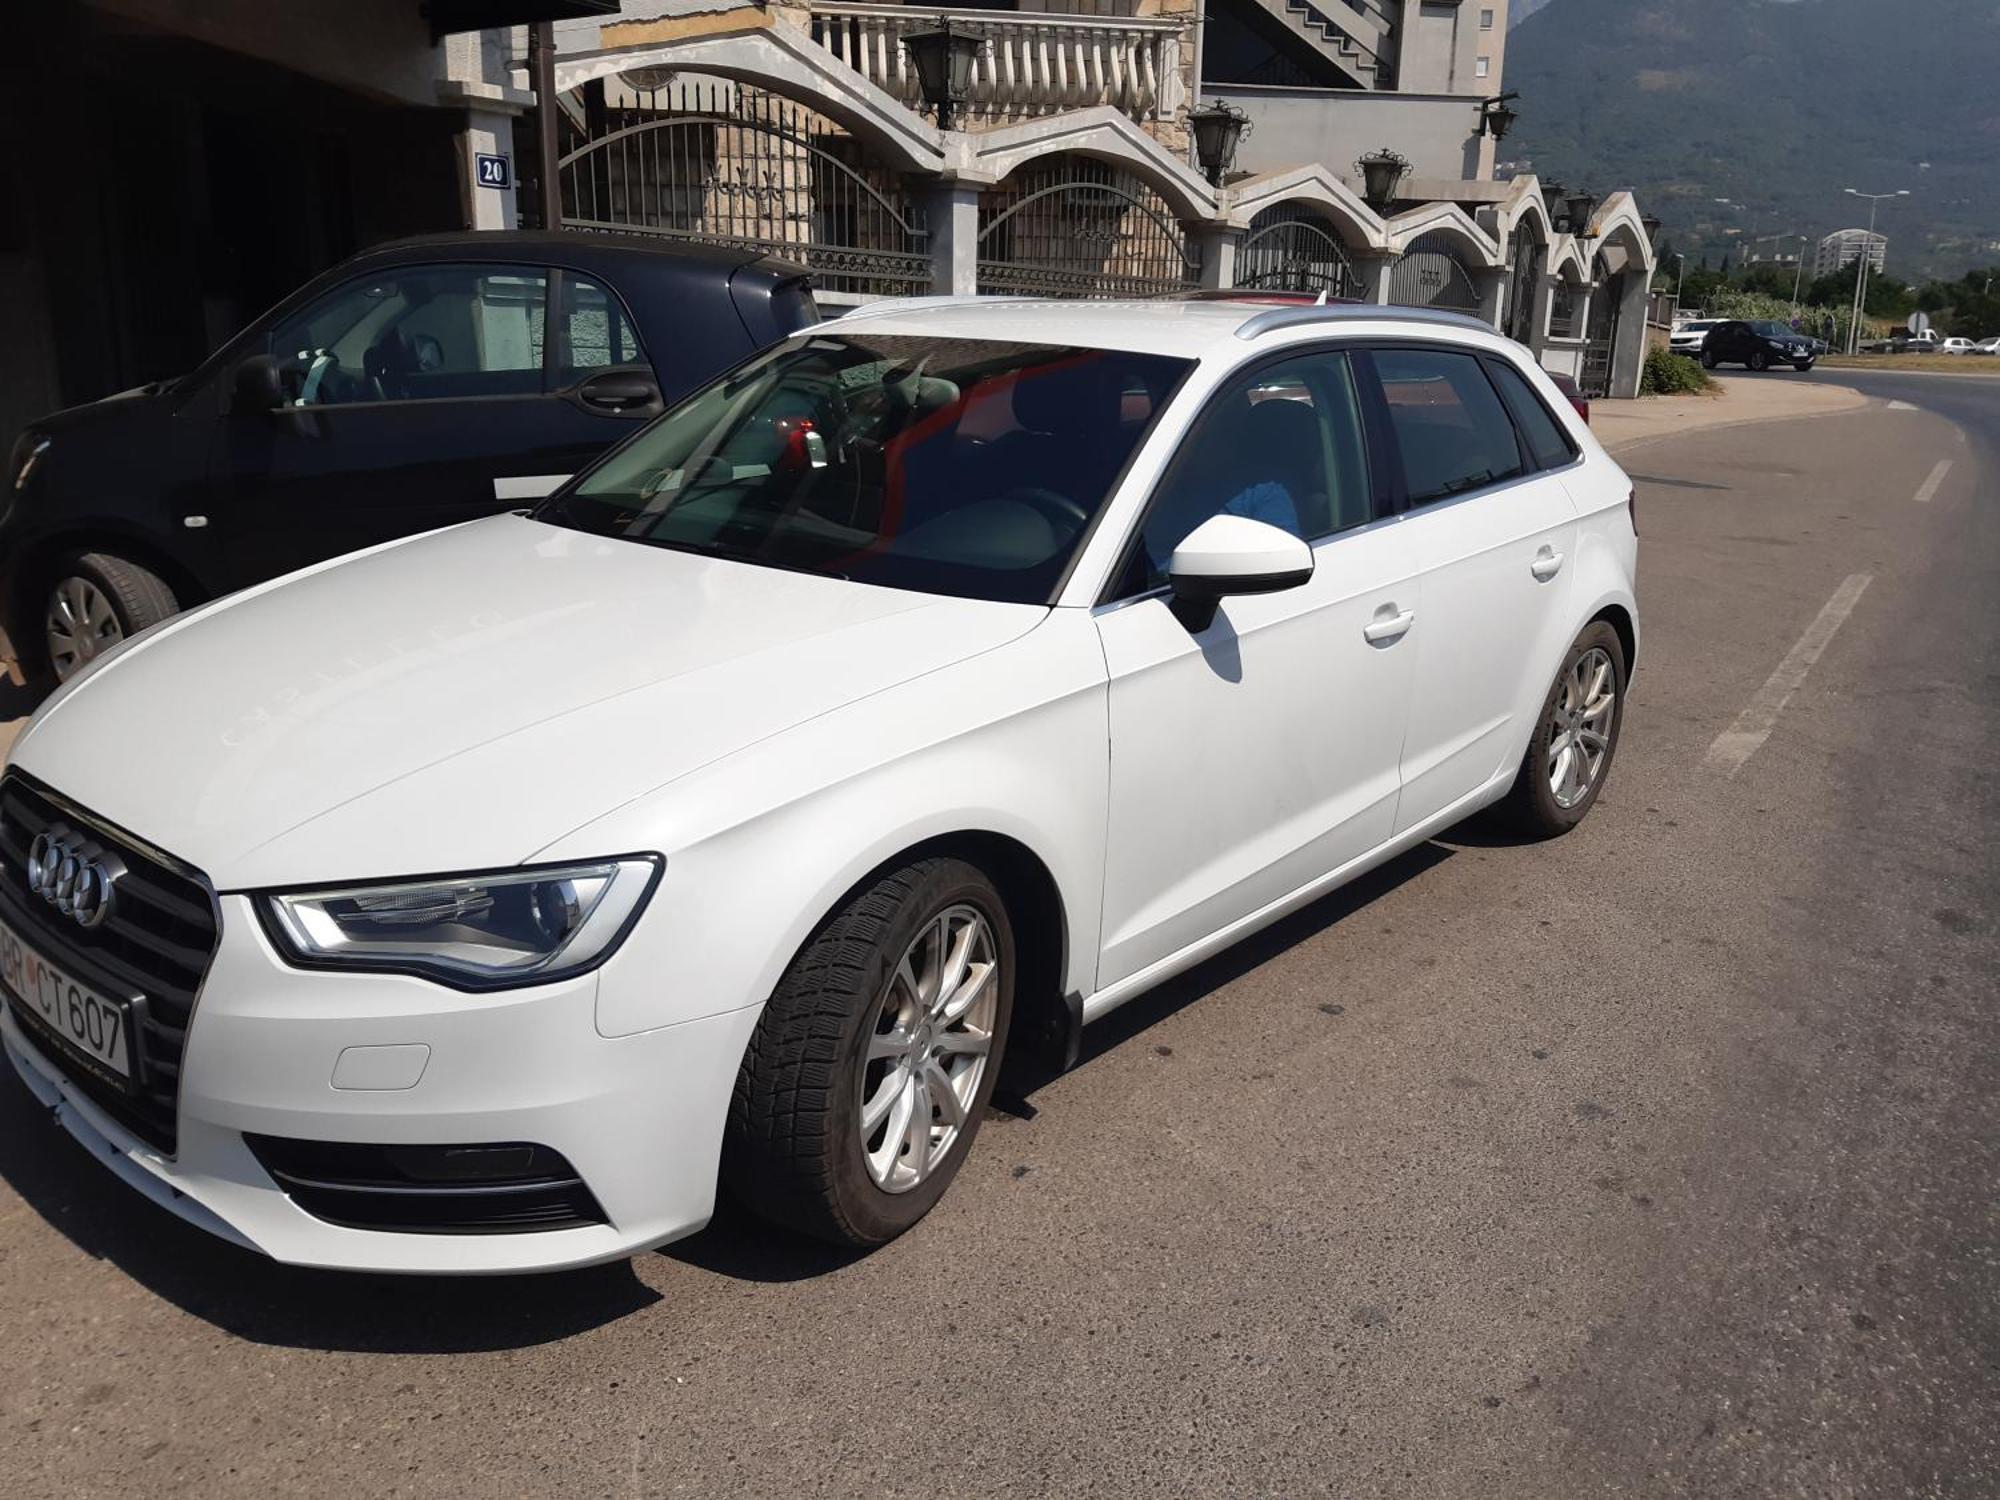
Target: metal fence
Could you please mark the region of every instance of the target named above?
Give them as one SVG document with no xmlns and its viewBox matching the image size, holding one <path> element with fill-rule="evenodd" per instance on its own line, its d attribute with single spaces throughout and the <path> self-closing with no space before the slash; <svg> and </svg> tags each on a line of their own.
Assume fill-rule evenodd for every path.
<svg viewBox="0 0 2000 1500">
<path fill-rule="evenodd" d="M 863 143 L 827 118 L 777 95 L 719 80 L 662 82 L 658 88 L 633 88 L 616 81 L 590 85 L 566 102 L 562 123 L 566 143 L 559 162 L 565 224 L 571 227 L 645 233 L 758 249 L 806 264 L 822 290 L 888 295 L 921 294 L 933 287 L 923 208 L 903 189 L 894 172 L 872 160 Z"/>
<path fill-rule="evenodd" d="M 1026 165 L 980 196 L 977 274 L 979 291 L 1079 298 L 1154 296 L 1183 290 L 1198 282 L 1199 263 L 1164 199 L 1135 174 L 1089 157 L 1057 155 Z"/>
<path fill-rule="evenodd" d="M 1254 217 L 1236 255 L 1236 285 L 1244 288 L 1324 293 L 1333 297 L 1357 297 L 1361 292 L 1344 245 L 1331 221 L 1302 204 L 1282 203 L 1266 209 Z"/>
<path fill-rule="evenodd" d="M 1439 308 L 1477 314 L 1479 310 L 1479 297 L 1468 271 L 1458 253 L 1454 239 L 1444 231 L 1435 231 L 1418 236 L 1391 270 L 1389 302 L 1400 305 Z"/>
</svg>

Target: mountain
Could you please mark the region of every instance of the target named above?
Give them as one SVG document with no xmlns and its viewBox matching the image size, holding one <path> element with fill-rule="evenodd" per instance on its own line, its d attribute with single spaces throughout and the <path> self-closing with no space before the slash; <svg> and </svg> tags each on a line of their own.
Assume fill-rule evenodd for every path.
<svg viewBox="0 0 2000 1500">
<path fill-rule="evenodd" d="M 1510 10 L 1509 25 L 1510 30 L 1547 5 L 1551 0 L 1515 0 Z"/>
<path fill-rule="evenodd" d="M 1882 205 L 1877 227 L 1889 236 L 1888 271 L 1908 281 L 1955 274 L 2000 260 L 2000 0 L 1544 0 L 1509 36 L 1506 85 L 1520 91 L 1521 117 L 1506 144 L 1515 169 L 1598 191 L 1632 187 L 1675 248 L 1716 261 L 1727 250 L 1740 262 L 1750 238 L 1784 232 L 1792 243 L 1763 246 L 1765 255 L 1868 220 L 1868 205 L 1842 193 L 1849 185 L 1865 192 L 1912 191 Z"/>
</svg>

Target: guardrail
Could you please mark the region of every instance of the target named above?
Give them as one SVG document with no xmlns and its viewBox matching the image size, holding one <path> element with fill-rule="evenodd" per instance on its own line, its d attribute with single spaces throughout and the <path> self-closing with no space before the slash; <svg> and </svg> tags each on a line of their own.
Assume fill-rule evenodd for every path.
<svg viewBox="0 0 2000 1500">
<path fill-rule="evenodd" d="M 1172 112 L 1182 99 L 1181 51 L 1188 24 L 1184 19 L 916 8 L 899 5 L 820 3 L 811 7 L 811 37 L 833 55 L 912 108 L 923 108 L 917 76 L 900 43 L 910 33 L 932 29 L 947 15 L 955 28 L 980 34 L 986 41 L 976 61 L 966 116 L 991 123 L 1109 103 L 1140 122 Z"/>
</svg>

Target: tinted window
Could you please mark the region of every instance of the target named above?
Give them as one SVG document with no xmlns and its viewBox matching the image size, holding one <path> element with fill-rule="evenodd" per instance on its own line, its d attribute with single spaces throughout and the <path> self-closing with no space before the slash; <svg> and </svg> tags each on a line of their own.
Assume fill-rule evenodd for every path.
<svg viewBox="0 0 2000 1500">
<path fill-rule="evenodd" d="M 1548 468 L 1566 465 L 1577 455 L 1577 449 L 1557 419 L 1534 391 L 1528 380 L 1509 364 L 1495 359 L 1487 368 L 1521 431 L 1538 467 Z"/>
<path fill-rule="evenodd" d="M 1358 399 L 1346 356 L 1327 351 L 1264 367 L 1220 390 L 1197 421 L 1155 495 L 1141 530 L 1139 551 L 1121 582 L 1120 594 L 1139 592 L 1163 585 L 1173 549 L 1199 525 L 1217 514 L 1236 514 L 1268 522 L 1309 541 L 1367 522 L 1372 515 Z"/>
<path fill-rule="evenodd" d="M 1373 356 L 1400 451 L 1411 504 L 1422 504 L 1520 475 L 1522 465 L 1512 422 L 1474 355 L 1444 351 L 1384 349 Z"/>
<path fill-rule="evenodd" d="M 562 374 L 562 383 L 604 368 L 645 363 L 646 357 L 636 332 L 618 300 L 601 285 L 584 276 L 566 274 L 563 284 L 563 316 L 567 339 L 567 362 Z"/>
<path fill-rule="evenodd" d="M 533 394 L 540 392 L 547 278 L 539 271 L 513 267 L 424 265 L 395 268 L 345 284 L 273 330 L 271 347 L 292 404 L 311 406 L 402 400 Z"/>
<path fill-rule="evenodd" d="M 1189 362 L 1150 355 L 1012 343 L 832 331 L 775 348 L 683 402 L 536 513 L 545 521 L 664 547 L 901 588 L 1015 602 L 1046 602 L 1129 456 Z"/>
</svg>

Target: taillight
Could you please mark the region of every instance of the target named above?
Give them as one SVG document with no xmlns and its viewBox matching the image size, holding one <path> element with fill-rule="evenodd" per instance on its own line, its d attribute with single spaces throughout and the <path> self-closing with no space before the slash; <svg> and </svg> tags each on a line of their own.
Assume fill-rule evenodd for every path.
<svg viewBox="0 0 2000 1500">
<path fill-rule="evenodd" d="M 1588 399 L 1579 393 L 1569 394 L 1570 403 L 1587 426 L 1590 421 L 1591 405 Z"/>
<path fill-rule="evenodd" d="M 1636 487 L 1628 491 L 1628 514 L 1633 531 L 1636 535 L 1638 531 L 1636 512 Z"/>
</svg>

